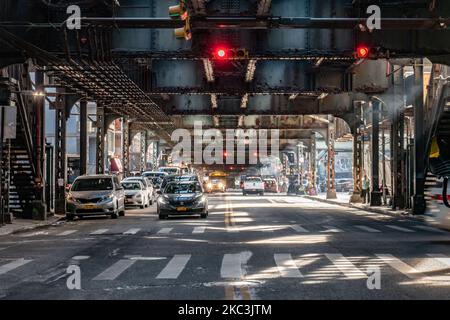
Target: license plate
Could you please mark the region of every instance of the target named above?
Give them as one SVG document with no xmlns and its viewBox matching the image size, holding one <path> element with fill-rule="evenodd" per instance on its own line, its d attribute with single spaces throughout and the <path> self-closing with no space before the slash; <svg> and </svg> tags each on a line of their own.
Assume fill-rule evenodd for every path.
<svg viewBox="0 0 450 320">
<path fill-rule="evenodd" d="M 188 208 L 186 207 L 177 207 L 177 211 L 179 211 L 184 212 L 188 210 Z"/>
<path fill-rule="evenodd" d="M 86 205 L 85 204 L 84 209 L 94 209 L 97 207 L 94 205 Z"/>
</svg>

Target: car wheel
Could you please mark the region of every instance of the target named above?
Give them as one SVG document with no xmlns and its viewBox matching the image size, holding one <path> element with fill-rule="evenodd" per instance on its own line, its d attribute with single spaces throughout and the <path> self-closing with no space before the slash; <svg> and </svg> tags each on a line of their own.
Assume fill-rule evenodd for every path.
<svg viewBox="0 0 450 320">
<path fill-rule="evenodd" d="M 243 194 L 243 196 L 246 196 L 247 195 L 244 191 Z"/>
<path fill-rule="evenodd" d="M 153 201 L 152 198 L 149 202 L 149 206 L 152 206 L 153 205 Z"/>
<path fill-rule="evenodd" d="M 207 213 L 202 213 L 201 216 L 202 219 L 206 219 L 208 217 L 208 213 L 206 212 Z"/>
<path fill-rule="evenodd" d="M 159 214 L 159 218 L 160 220 L 164 220 L 167 219 L 167 215 Z"/>
<path fill-rule="evenodd" d="M 116 219 L 120 216 L 119 215 L 118 211 L 115 211 L 115 212 L 111 214 L 111 219 Z"/>
<path fill-rule="evenodd" d="M 66 217 L 67 220 L 69 221 L 73 221 L 75 217 L 75 216 L 71 214 L 67 214 Z"/>
<path fill-rule="evenodd" d="M 120 212 L 119 215 L 120 217 L 124 217 L 125 215 L 125 210 L 124 210 Z"/>
</svg>

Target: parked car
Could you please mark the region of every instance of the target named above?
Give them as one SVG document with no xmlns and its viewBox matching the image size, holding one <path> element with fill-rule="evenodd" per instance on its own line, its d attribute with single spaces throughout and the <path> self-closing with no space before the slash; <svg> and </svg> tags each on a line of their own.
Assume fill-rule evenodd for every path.
<svg viewBox="0 0 450 320">
<path fill-rule="evenodd" d="M 146 190 L 145 194 L 144 192 L 145 198 L 145 207 L 146 207 L 153 204 L 154 196 L 153 187 L 149 179 L 145 177 L 129 177 L 123 180 L 124 181 L 140 181 L 145 186 Z"/>
<path fill-rule="evenodd" d="M 72 220 L 76 217 L 104 215 L 110 216 L 114 219 L 125 215 L 125 194 L 124 190 L 116 176 L 108 175 L 91 175 L 87 176 L 80 176 L 74 181 L 67 195 L 66 216 L 68 220 Z"/>
<path fill-rule="evenodd" d="M 264 179 L 264 186 L 265 192 L 268 192 L 279 193 L 279 189 L 278 184 L 276 180 L 277 179 L 273 179 L 269 178 L 270 179 Z"/>
<path fill-rule="evenodd" d="M 154 171 L 145 171 L 147 172 L 143 172 L 142 175 L 143 177 L 152 178 L 152 179 L 156 177 L 157 178 L 161 178 L 162 180 L 165 176 L 170 175 L 166 172 Z"/>
<path fill-rule="evenodd" d="M 336 191 L 341 192 L 349 192 L 353 187 L 353 176 L 352 172 L 336 172 L 335 177 L 335 179 Z"/>
<path fill-rule="evenodd" d="M 170 175 L 177 175 L 181 174 L 181 169 L 179 167 L 175 167 L 171 166 L 173 167 L 162 167 L 158 168 L 158 171 L 168 173 Z"/>
<path fill-rule="evenodd" d="M 144 209 L 146 205 L 146 200 L 145 195 L 147 191 L 146 188 L 141 181 L 122 181 L 121 184 L 124 189 L 125 193 L 125 205 L 128 206 L 138 206 L 142 209 Z"/>
<path fill-rule="evenodd" d="M 431 195 L 431 199 L 427 202 L 427 207 L 433 207 L 433 209 L 428 213 L 427 222 L 431 225 L 438 228 L 445 229 L 450 231 L 450 209 L 445 206 L 443 202 L 443 179 L 438 179 L 435 185 L 428 191 Z M 447 188 L 447 198 L 450 202 L 450 184 Z"/>
<path fill-rule="evenodd" d="M 167 184 L 163 191 L 159 191 L 160 195 L 157 202 L 157 212 L 160 219 L 165 219 L 172 215 L 189 215 L 187 216 L 195 215 L 199 215 L 203 218 L 207 218 L 208 214 L 208 200 L 204 193 L 200 182 L 196 181 L 174 181 Z"/>
<path fill-rule="evenodd" d="M 245 178 L 243 185 L 243 195 L 251 194 L 251 193 L 255 194 L 264 195 L 264 183 L 261 177 L 253 177 L 249 176 Z"/>
</svg>

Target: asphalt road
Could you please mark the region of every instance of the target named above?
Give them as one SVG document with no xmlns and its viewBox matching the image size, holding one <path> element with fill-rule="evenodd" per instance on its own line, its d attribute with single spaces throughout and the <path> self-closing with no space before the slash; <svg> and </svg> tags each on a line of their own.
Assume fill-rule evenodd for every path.
<svg viewBox="0 0 450 320">
<path fill-rule="evenodd" d="M 192 218 L 178 218 L 161 221 L 157 219 L 154 207 L 143 210 L 128 210 L 126 216 L 117 220 L 102 218 L 92 218 L 61 223 L 42 230 L 0 237 L 0 299 L 227 299 L 231 300 L 278 299 L 450 299 L 450 232 L 433 229 L 418 221 L 391 217 L 322 203 L 302 198 L 273 195 L 244 197 L 239 194 L 210 195 L 210 215 L 208 219 Z M 74 275 L 67 272 L 67 268 L 79 268 L 81 290 L 70 290 L 66 283 L 76 284 Z"/>
</svg>

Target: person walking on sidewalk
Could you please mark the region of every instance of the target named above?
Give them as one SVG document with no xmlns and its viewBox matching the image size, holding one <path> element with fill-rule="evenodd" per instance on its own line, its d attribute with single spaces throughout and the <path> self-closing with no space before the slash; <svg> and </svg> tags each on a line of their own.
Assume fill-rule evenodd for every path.
<svg viewBox="0 0 450 320">
<path fill-rule="evenodd" d="M 363 199 L 363 203 L 365 204 L 369 202 L 370 183 L 370 182 L 368 178 L 366 173 L 362 182 L 362 190 L 361 195 Z"/>
</svg>

